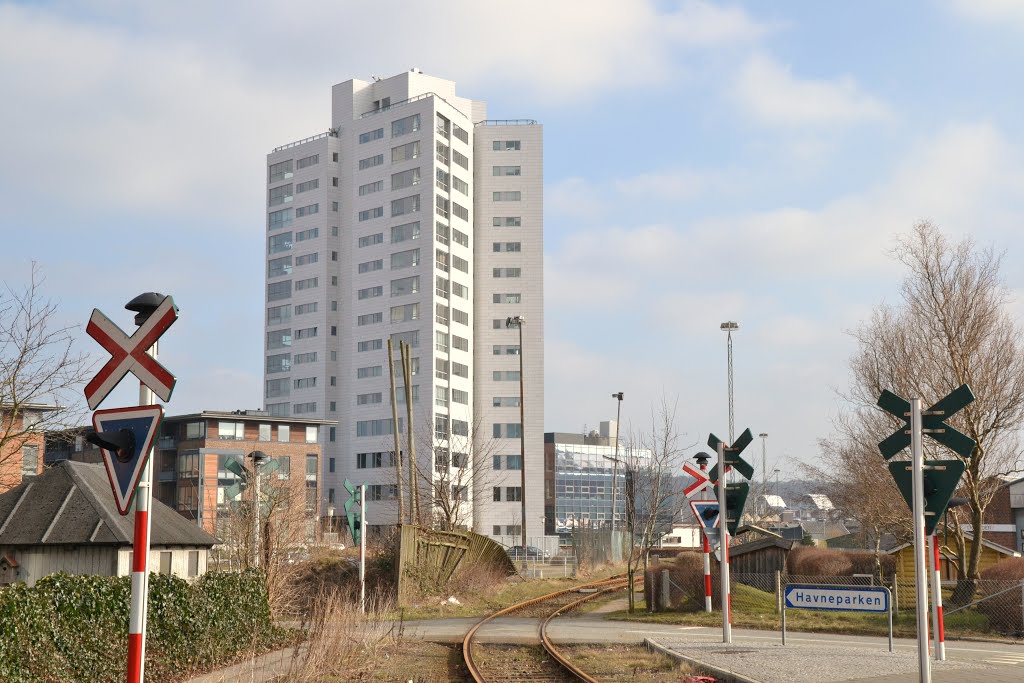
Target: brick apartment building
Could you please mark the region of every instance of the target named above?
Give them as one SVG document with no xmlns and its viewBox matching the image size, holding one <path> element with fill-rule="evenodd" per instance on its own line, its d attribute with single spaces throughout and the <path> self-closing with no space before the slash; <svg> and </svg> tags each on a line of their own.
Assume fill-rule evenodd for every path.
<svg viewBox="0 0 1024 683">
<path fill-rule="evenodd" d="M 42 472 L 45 449 L 43 433 L 33 431 L 32 426 L 40 421 L 45 413 L 59 410 L 56 406 L 41 404 L 22 404 L 14 411 L 5 405 L 0 407 L 0 482 L 0 494 L 22 483 L 24 478 L 37 475 Z"/>
</svg>

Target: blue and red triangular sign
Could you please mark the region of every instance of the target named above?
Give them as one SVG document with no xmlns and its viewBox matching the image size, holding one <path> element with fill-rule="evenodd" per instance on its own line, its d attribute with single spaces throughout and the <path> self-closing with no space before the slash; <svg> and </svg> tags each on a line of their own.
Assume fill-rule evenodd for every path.
<svg viewBox="0 0 1024 683">
<path fill-rule="evenodd" d="M 148 405 L 95 411 L 93 415 L 93 426 L 95 431 L 102 434 L 131 434 L 132 449 L 123 449 L 117 453 L 105 448 L 101 449 L 104 463 L 111 485 L 118 510 L 121 515 L 127 515 L 137 486 L 148 459 L 149 452 L 163 416 L 163 407 L 158 405 Z"/>
<path fill-rule="evenodd" d="M 690 500 L 689 504 L 698 522 L 703 529 L 708 529 L 717 528 L 720 522 L 719 505 L 718 501 Z"/>
</svg>

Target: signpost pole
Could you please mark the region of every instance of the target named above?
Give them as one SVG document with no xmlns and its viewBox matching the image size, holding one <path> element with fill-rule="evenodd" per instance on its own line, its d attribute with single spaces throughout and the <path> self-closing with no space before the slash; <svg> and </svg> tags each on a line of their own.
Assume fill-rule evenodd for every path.
<svg viewBox="0 0 1024 683">
<path fill-rule="evenodd" d="M 883 586 L 888 594 L 889 599 L 888 620 L 888 638 L 889 652 L 894 653 L 893 642 L 893 612 L 895 603 L 891 592 L 887 587 Z"/>
<path fill-rule="evenodd" d="M 701 529 L 703 556 L 704 586 L 705 590 L 704 604 L 705 612 L 712 613 L 712 583 L 710 566 L 710 544 L 707 535 L 703 529 Z M 701 471 L 706 473 L 707 467 L 707 463 L 705 459 L 699 466 Z M 706 489 L 701 491 L 701 500 L 706 499 Z"/>
<path fill-rule="evenodd" d="M 924 495 L 921 399 L 915 397 L 911 402 L 911 437 L 913 488 L 913 508 L 915 563 L 916 600 L 919 670 L 921 683 L 931 683 L 931 672 L 928 648 L 928 604 L 926 554 L 925 549 L 926 545 L 924 511 L 925 504 Z"/>
<path fill-rule="evenodd" d="M 783 600 L 781 609 L 782 617 L 781 621 L 782 625 L 782 645 L 785 646 L 786 642 L 786 604 L 785 600 Z"/>
<path fill-rule="evenodd" d="M 361 613 L 365 613 L 365 569 L 366 547 L 366 538 L 368 530 L 367 517 L 367 485 L 364 483 L 360 485 L 360 503 L 361 509 L 360 532 L 360 563 L 359 568 L 360 590 L 360 607 Z"/>
<path fill-rule="evenodd" d="M 930 546 L 930 554 L 932 558 L 932 579 L 931 583 L 932 597 L 932 612 L 934 647 L 935 659 L 939 661 L 945 661 L 944 630 L 942 607 L 940 563 L 940 559 L 937 535 L 933 534 L 929 536 Z"/>
<path fill-rule="evenodd" d="M 131 596 L 129 630 L 129 646 L 127 666 L 127 683 L 143 683 L 144 676 L 148 590 L 151 518 L 150 514 L 152 489 L 152 466 L 153 450 L 151 446 L 135 495 L 135 507 L 131 583 Z M 153 394 L 144 382 L 139 383 L 139 406 L 151 405 L 153 401 Z M 157 342 L 147 353 L 155 360 L 158 356 Z"/>
<path fill-rule="evenodd" d="M 723 617 L 723 643 L 732 644 L 731 619 L 731 603 L 729 565 L 729 542 L 728 513 L 726 503 L 726 467 L 724 459 L 725 446 L 724 442 L 718 442 L 717 447 L 718 464 L 717 469 L 719 481 L 718 486 L 719 508 L 719 530 L 722 553 L 720 565 L 721 571 L 721 606 Z"/>
</svg>

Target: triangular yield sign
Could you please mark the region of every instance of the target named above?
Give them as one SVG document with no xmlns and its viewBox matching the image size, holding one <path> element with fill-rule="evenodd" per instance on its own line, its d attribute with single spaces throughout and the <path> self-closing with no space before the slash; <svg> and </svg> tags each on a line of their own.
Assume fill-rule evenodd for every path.
<svg viewBox="0 0 1024 683">
<path fill-rule="evenodd" d="M 711 529 L 719 526 L 720 515 L 719 512 L 719 503 L 716 501 L 697 501 L 691 500 L 689 504 L 698 522 L 703 529 Z"/>
<path fill-rule="evenodd" d="M 150 450 L 163 416 L 163 408 L 157 405 L 101 410 L 96 411 L 93 415 L 93 427 L 97 433 L 115 433 L 124 430 L 131 432 L 134 438 L 134 447 L 130 453 L 123 453 L 121 457 L 107 449 L 101 449 L 104 463 L 111 485 L 118 510 L 121 515 L 127 515 L 138 483 L 147 461 Z"/>
<path fill-rule="evenodd" d="M 946 510 L 950 498 L 955 491 L 966 466 L 963 460 L 925 460 L 924 464 L 926 468 L 934 468 L 924 470 L 925 526 L 925 535 L 933 534 L 940 518 Z M 907 461 L 890 462 L 888 466 L 900 493 L 913 512 L 912 480 L 913 476 L 911 462 Z"/>
</svg>

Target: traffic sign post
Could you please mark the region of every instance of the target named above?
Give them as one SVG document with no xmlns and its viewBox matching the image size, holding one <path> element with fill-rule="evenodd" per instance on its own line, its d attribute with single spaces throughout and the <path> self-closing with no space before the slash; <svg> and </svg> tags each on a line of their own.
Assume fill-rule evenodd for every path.
<svg viewBox="0 0 1024 683">
<path fill-rule="evenodd" d="M 938 661 L 945 661 L 944 628 L 942 609 L 941 581 L 940 572 L 940 560 L 937 536 L 933 534 L 928 537 L 930 542 L 929 554 L 932 558 L 931 586 L 933 601 L 932 620 L 935 657 Z"/>
<path fill-rule="evenodd" d="M 930 661 L 928 650 L 928 612 L 927 575 L 925 545 L 925 531 L 923 467 L 921 408 L 921 399 L 911 399 L 911 444 L 913 464 L 913 522 L 915 546 L 916 616 L 917 620 L 919 669 L 922 683 L 929 683 L 931 679 Z"/>
<path fill-rule="evenodd" d="M 100 446 L 119 512 L 124 515 L 134 498 L 135 508 L 133 541 L 127 670 L 127 683 L 143 683 L 144 677 L 151 527 L 152 473 L 152 443 L 163 414 L 162 407 L 153 405 L 155 394 L 165 401 L 169 400 L 176 381 L 173 375 L 157 362 L 158 351 L 157 340 L 177 318 L 178 310 L 171 297 L 148 292 L 130 301 L 125 308 L 136 313 L 135 322 L 139 326 L 131 338 L 98 310 L 94 310 L 86 331 L 111 353 L 111 358 L 85 387 L 85 395 L 90 409 L 95 409 L 130 371 L 140 379 L 138 408 L 97 411 L 93 418 L 95 432 L 87 437 L 90 442 Z"/>
<path fill-rule="evenodd" d="M 696 480 L 683 491 L 688 499 L 700 494 L 700 500 L 704 500 L 707 492 L 711 486 L 711 482 L 707 472 L 707 462 L 710 456 L 702 452 L 695 456 L 699 465 L 699 470 L 695 470 L 688 464 L 683 464 L 683 470 Z M 712 584 L 710 570 L 710 557 L 711 545 L 705 528 L 701 523 L 702 557 L 704 576 L 704 586 L 705 590 L 704 601 L 705 612 L 712 612 Z"/>
<path fill-rule="evenodd" d="M 729 533 L 727 524 L 722 526 L 720 531 L 722 555 L 720 563 L 721 577 L 721 606 L 723 617 L 723 643 L 732 644 L 731 619 L 731 604 L 729 560 Z M 722 474 L 719 478 L 724 480 L 725 444 L 719 440 L 716 445 L 718 460 L 715 466 Z M 726 486 L 717 486 L 719 511 L 727 509 L 726 492 Z"/>
<path fill-rule="evenodd" d="M 347 479 L 342 483 L 349 495 L 343 505 L 349 529 L 354 543 L 359 544 L 360 554 L 359 574 L 360 582 L 360 604 L 361 612 L 365 612 L 365 572 L 366 542 L 365 537 L 366 503 L 366 483 L 355 486 Z M 359 505 L 359 512 L 354 511 L 355 505 Z"/>
</svg>

